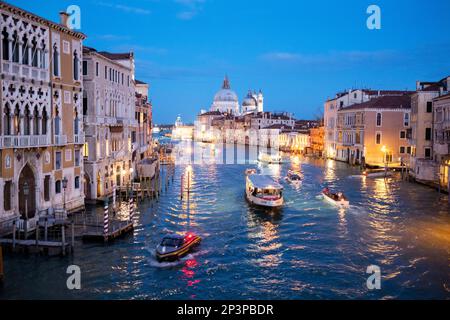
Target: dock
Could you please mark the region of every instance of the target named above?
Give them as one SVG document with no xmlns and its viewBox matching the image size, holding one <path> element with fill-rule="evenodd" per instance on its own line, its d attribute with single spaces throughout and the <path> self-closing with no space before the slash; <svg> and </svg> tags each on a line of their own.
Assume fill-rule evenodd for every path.
<svg viewBox="0 0 450 320">
<path fill-rule="evenodd" d="M 33 239 L 24 240 L 4 239 L 0 239 L 0 252 L 2 247 L 4 247 L 8 250 L 12 252 L 35 253 L 43 254 L 51 256 L 70 253 L 72 247 L 70 243 L 61 242 L 55 241 L 37 241 Z M 0 277 L 2 271 L 0 268 Z"/>
<path fill-rule="evenodd" d="M 88 231 L 82 235 L 82 240 L 86 242 L 111 242 L 117 239 L 125 236 L 130 233 L 134 231 L 134 226 L 133 222 L 129 222 L 125 223 L 121 223 L 113 227 L 111 231 L 107 232 L 103 232 L 103 230 Z"/>
</svg>

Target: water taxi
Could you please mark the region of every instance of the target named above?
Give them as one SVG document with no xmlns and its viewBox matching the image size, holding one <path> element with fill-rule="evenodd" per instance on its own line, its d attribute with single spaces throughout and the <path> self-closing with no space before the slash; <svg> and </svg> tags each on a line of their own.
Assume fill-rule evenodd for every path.
<svg viewBox="0 0 450 320">
<path fill-rule="evenodd" d="M 283 187 L 269 176 L 256 174 L 248 174 L 246 177 L 246 197 L 248 201 L 252 204 L 265 207 L 274 208 L 280 207 L 284 204 L 283 193 Z"/>
<path fill-rule="evenodd" d="M 160 133 L 160 128 L 157 126 L 156 126 L 152 128 L 152 132 L 153 134 L 157 134 Z"/>
<path fill-rule="evenodd" d="M 258 161 L 262 163 L 273 164 L 281 164 L 282 162 L 282 157 L 278 154 L 272 154 L 264 153 L 260 153 L 258 156 Z"/>
<path fill-rule="evenodd" d="M 289 170 L 285 179 L 292 184 L 297 185 L 299 185 L 300 184 L 302 180 L 301 175 L 299 172 L 294 172 L 296 171 Z"/>
<path fill-rule="evenodd" d="M 170 262 L 175 261 L 181 258 L 191 252 L 195 247 L 199 245 L 201 241 L 200 237 L 192 233 L 187 233 L 185 236 L 176 234 L 167 236 L 162 239 L 161 243 L 157 246 L 156 251 L 156 257 L 159 262 L 167 261 Z"/>
<path fill-rule="evenodd" d="M 330 203 L 340 207 L 348 207 L 350 204 L 349 200 L 341 192 L 337 193 L 333 193 L 328 190 L 328 188 L 325 188 L 322 192 L 324 199 Z"/>
<path fill-rule="evenodd" d="M 393 175 L 393 172 L 385 169 L 376 169 L 374 170 L 367 170 L 363 171 L 362 175 L 365 177 L 373 178 L 384 177 L 388 177 Z"/>
</svg>

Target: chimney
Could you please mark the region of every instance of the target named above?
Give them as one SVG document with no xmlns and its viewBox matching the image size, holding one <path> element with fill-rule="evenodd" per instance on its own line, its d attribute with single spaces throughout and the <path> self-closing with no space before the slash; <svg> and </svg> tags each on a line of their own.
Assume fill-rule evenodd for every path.
<svg viewBox="0 0 450 320">
<path fill-rule="evenodd" d="M 416 81 L 416 91 L 420 91 L 420 81 Z"/>
<path fill-rule="evenodd" d="M 58 14 L 60 15 L 60 24 L 64 26 L 64 27 L 68 27 L 68 22 L 69 14 L 66 12 L 62 11 Z"/>
<path fill-rule="evenodd" d="M 450 76 L 448 76 L 447 79 L 447 84 L 446 91 L 449 92 L 450 92 Z"/>
</svg>

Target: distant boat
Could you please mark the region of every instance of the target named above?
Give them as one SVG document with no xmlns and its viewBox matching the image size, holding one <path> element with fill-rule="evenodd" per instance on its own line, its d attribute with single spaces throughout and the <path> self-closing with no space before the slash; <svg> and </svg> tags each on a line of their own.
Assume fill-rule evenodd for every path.
<svg viewBox="0 0 450 320">
<path fill-rule="evenodd" d="M 248 171 L 246 177 L 246 197 L 248 201 L 252 204 L 265 207 L 272 208 L 276 208 L 280 207 L 284 204 L 283 193 L 283 187 L 278 183 L 268 176 L 256 174 L 252 172 Z"/>
<path fill-rule="evenodd" d="M 322 192 L 324 199 L 325 200 L 330 203 L 339 207 L 348 207 L 350 204 L 349 200 L 341 193 L 337 193 L 337 194 L 331 192 L 327 189 L 324 189 Z"/>
<path fill-rule="evenodd" d="M 258 155 L 258 161 L 263 163 L 272 164 L 281 164 L 282 162 L 282 157 L 278 154 L 270 154 L 262 152 Z"/>
<path fill-rule="evenodd" d="M 294 172 L 296 171 L 289 170 L 287 175 L 285 179 L 289 182 L 294 185 L 300 185 L 302 180 L 301 175 L 299 172 Z"/>
<path fill-rule="evenodd" d="M 384 177 L 392 176 L 394 172 L 383 169 L 377 169 L 375 170 L 367 170 L 362 173 L 363 176 L 371 178 Z"/>
</svg>

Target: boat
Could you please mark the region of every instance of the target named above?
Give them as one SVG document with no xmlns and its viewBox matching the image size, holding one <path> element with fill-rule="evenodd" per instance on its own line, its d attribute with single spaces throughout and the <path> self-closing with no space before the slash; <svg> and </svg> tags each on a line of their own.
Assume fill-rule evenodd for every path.
<svg viewBox="0 0 450 320">
<path fill-rule="evenodd" d="M 257 172 L 257 170 L 255 169 L 246 169 L 245 171 L 245 175 L 247 176 L 252 174 L 256 174 Z"/>
<path fill-rule="evenodd" d="M 383 169 L 377 169 L 373 170 L 369 170 L 363 171 L 362 176 L 371 178 L 384 177 L 388 177 L 393 175 L 393 173 L 394 172 Z"/>
<path fill-rule="evenodd" d="M 296 171 L 289 170 L 285 179 L 289 182 L 295 185 L 299 185 L 300 184 L 302 180 L 301 175 L 299 172 L 294 172 Z"/>
<path fill-rule="evenodd" d="M 258 161 L 263 163 L 272 164 L 280 164 L 282 163 L 282 159 L 280 155 L 278 154 L 272 154 L 264 153 L 260 153 L 258 156 Z"/>
<path fill-rule="evenodd" d="M 152 133 L 156 134 L 160 133 L 160 128 L 157 126 L 156 126 L 152 128 Z"/>
<path fill-rule="evenodd" d="M 322 192 L 324 199 L 330 203 L 340 207 L 348 207 L 350 204 L 349 200 L 341 193 L 334 193 L 330 192 L 327 188 L 322 191 Z"/>
<path fill-rule="evenodd" d="M 201 238 L 193 233 L 188 233 L 184 235 L 179 235 L 177 234 L 165 236 L 157 247 L 156 250 L 156 257 L 159 262 L 172 262 L 178 260 L 192 251 L 195 247 L 199 245 L 201 241 Z"/>
<path fill-rule="evenodd" d="M 248 201 L 252 204 L 260 206 L 272 208 L 276 208 L 280 207 L 284 204 L 283 193 L 283 187 L 269 176 L 253 173 L 246 175 L 246 197 Z"/>
</svg>

